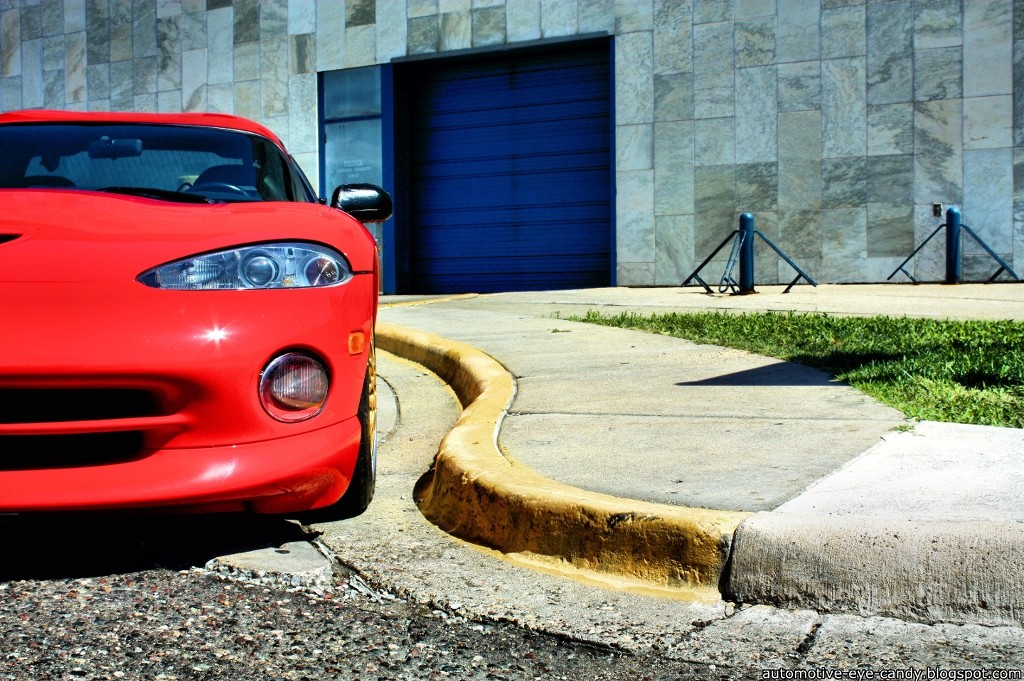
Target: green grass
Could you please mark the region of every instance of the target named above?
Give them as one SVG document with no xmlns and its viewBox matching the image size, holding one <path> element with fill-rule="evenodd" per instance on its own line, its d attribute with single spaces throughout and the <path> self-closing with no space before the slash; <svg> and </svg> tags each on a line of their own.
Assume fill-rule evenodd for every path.
<svg viewBox="0 0 1024 681">
<path fill-rule="evenodd" d="M 701 343 L 735 348 L 816 367 L 916 419 L 1024 428 L 1024 323 L 1008 321 L 950 321 L 881 317 L 834 317 L 818 314 L 773 313 L 745 314 L 705 313 L 641 316 L 629 313 L 611 317 L 592 311 L 579 321 L 670 335 Z"/>
</svg>

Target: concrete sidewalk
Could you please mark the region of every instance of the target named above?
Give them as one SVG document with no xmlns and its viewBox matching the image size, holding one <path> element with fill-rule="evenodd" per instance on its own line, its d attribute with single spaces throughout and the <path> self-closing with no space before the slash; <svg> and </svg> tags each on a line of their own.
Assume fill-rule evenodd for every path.
<svg viewBox="0 0 1024 681">
<path fill-rule="evenodd" d="M 1017 574 L 1024 552 L 1024 464 L 1024 433 L 1017 430 L 921 423 L 908 430 L 901 414 L 807 367 L 681 340 L 570 322 L 563 317 L 591 310 L 640 312 L 707 309 L 816 311 L 837 314 L 906 314 L 944 318 L 1024 319 L 1024 286 L 801 286 L 783 295 L 780 287 L 762 287 L 756 296 L 707 296 L 702 289 L 617 289 L 488 295 L 433 301 L 386 299 L 379 334 L 381 347 L 425 364 L 454 385 L 466 409 L 463 418 L 441 448 L 433 479 L 421 491 L 427 516 L 452 533 L 509 552 L 547 556 L 584 569 L 609 570 L 675 587 L 717 587 L 730 599 L 937 621 L 1024 622 L 1024 591 Z"/>
</svg>

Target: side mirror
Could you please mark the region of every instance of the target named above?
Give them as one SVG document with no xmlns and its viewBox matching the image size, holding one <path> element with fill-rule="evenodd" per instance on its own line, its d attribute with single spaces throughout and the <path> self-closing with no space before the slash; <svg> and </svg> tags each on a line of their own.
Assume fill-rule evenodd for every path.
<svg viewBox="0 0 1024 681">
<path fill-rule="evenodd" d="M 330 204 L 334 208 L 344 211 L 363 223 L 382 223 L 391 217 L 393 212 L 393 203 L 391 197 L 384 189 L 372 184 L 346 184 L 338 187 L 334 190 Z"/>
</svg>

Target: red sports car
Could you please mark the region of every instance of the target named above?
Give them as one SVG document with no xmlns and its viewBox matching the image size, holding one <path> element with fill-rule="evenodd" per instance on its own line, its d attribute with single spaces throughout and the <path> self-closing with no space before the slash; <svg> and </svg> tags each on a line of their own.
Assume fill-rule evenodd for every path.
<svg viewBox="0 0 1024 681">
<path fill-rule="evenodd" d="M 261 125 L 233 116 L 210 114 L 167 115 L 25 111 L 0 115 L 0 409 L 0 513 L 157 507 L 287 513 L 329 506 L 347 516 L 363 511 L 373 496 L 375 476 L 375 391 L 374 326 L 377 309 L 378 263 L 375 242 L 362 223 L 383 221 L 391 215 L 391 197 L 373 185 L 344 185 L 335 191 L 329 206 L 319 199 L 278 138 Z"/>
</svg>

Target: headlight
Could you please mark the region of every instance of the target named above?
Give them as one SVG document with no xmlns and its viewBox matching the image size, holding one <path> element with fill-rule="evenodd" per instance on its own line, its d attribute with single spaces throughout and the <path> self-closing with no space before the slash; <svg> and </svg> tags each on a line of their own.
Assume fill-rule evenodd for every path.
<svg viewBox="0 0 1024 681">
<path fill-rule="evenodd" d="M 137 278 L 141 283 L 156 288 L 178 290 L 222 290 L 321 287 L 344 283 L 352 277 L 352 271 L 343 255 L 328 247 L 315 244 L 292 242 L 249 246 L 195 256 L 169 263 L 144 272 Z"/>
</svg>

